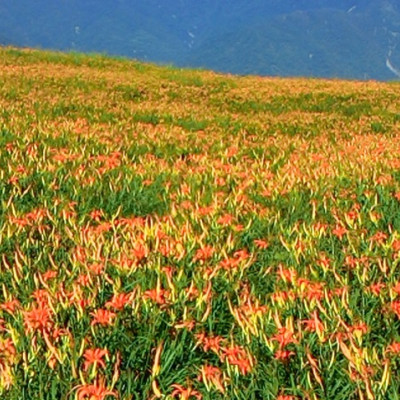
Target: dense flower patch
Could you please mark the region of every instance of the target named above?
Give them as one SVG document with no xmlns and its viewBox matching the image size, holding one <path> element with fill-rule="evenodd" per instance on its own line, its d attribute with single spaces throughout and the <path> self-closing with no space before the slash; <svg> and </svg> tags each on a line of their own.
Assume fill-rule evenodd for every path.
<svg viewBox="0 0 400 400">
<path fill-rule="evenodd" d="M 400 390 L 400 99 L 397 84 L 222 76 L 210 72 L 184 71 L 101 57 L 2 49 L 0 53 L 0 390 L 1 399 L 286 399 L 396 399 Z"/>
</svg>

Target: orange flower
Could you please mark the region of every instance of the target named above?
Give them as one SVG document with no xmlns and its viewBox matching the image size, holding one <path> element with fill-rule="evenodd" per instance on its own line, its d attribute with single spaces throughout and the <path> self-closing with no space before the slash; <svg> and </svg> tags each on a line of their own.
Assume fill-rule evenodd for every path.
<svg viewBox="0 0 400 400">
<path fill-rule="evenodd" d="M 352 210 L 348 212 L 347 211 L 346 215 L 349 219 L 353 221 L 357 219 L 359 216 L 359 214 L 357 210 Z"/>
<path fill-rule="evenodd" d="M 271 294 L 271 297 L 272 301 L 277 302 L 287 302 L 294 301 L 296 298 L 296 294 L 292 291 L 276 291 Z"/>
<path fill-rule="evenodd" d="M 104 263 L 100 263 L 102 262 L 98 263 L 94 263 L 89 266 L 88 265 L 88 270 L 94 275 L 101 275 L 103 272 L 105 267 Z"/>
<path fill-rule="evenodd" d="M 396 285 L 393 286 L 392 289 L 397 295 L 400 295 L 400 282 L 397 282 Z"/>
<path fill-rule="evenodd" d="M 213 206 L 210 206 L 206 207 L 202 207 L 198 208 L 198 211 L 197 209 L 198 214 L 202 216 L 207 215 L 209 215 L 214 209 L 214 207 Z"/>
<path fill-rule="evenodd" d="M 306 285 L 303 295 L 306 299 L 310 301 L 315 300 L 320 300 L 324 298 L 324 293 L 323 286 L 321 283 L 315 282 L 307 282 Z"/>
<path fill-rule="evenodd" d="M 212 384 L 222 393 L 226 392 L 225 391 L 223 384 L 222 373 L 222 371 L 217 367 L 209 365 L 203 365 L 201 368 L 201 375 L 199 376 L 199 380 L 204 382 L 206 385 L 211 383 Z"/>
<path fill-rule="evenodd" d="M 90 217 L 96 221 L 99 221 L 100 219 L 103 215 L 103 211 L 101 210 L 94 210 L 90 213 Z"/>
<path fill-rule="evenodd" d="M 167 300 L 166 297 L 168 297 L 169 293 L 167 290 L 159 288 L 155 288 L 155 289 L 146 290 L 143 295 L 144 300 L 145 299 L 150 299 L 156 303 L 162 305 L 162 304 L 166 304 Z"/>
<path fill-rule="evenodd" d="M 17 182 L 18 184 L 19 178 L 19 177 L 15 175 L 14 175 L 8 179 L 8 183 L 12 185 L 16 184 Z"/>
<path fill-rule="evenodd" d="M 0 352 L 1 356 L 11 360 L 16 356 L 16 350 L 13 342 L 11 338 L 7 338 L 9 339 L 4 339 L 4 341 L 0 341 Z"/>
<path fill-rule="evenodd" d="M 119 294 L 115 294 L 110 301 L 106 302 L 105 306 L 113 308 L 117 310 L 122 310 L 125 306 L 130 300 L 130 295 L 125 293 L 121 293 Z"/>
<path fill-rule="evenodd" d="M 17 225 L 15 226 L 24 227 L 30 225 L 31 225 L 31 223 L 27 218 L 23 218 L 9 217 L 9 219 L 11 223 Z"/>
<path fill-rule="evenodd" d="M 20 302 L 16 299 L 13 299 L 13 300 L 5 302 L 1 304 L 0 305 L 0 309 L 1 309 L 10 313 L 14 313 L 15 310 L 20 306 Z"/>
<path fill-rule="evenodd" d="M 385 233 L 380 231 L 373 235 L 374 236 L 370 237 L 370 241 L 372 242 L 376 242 L 381 243 L 388 238 L 388 235 Z"/>
<path fill-rule="evenodd" d="M 108 232 L 112 227 L 111 223 L 107 222 L 102 222 L 104 223 L 100 223 L 99 225 L 92 229 L 92 232 L 97 235 L 99 235 L 104 232 Z"/>
<path fill-rule="evenodd" d="M 50 295 L 47 290 L 43 289 L 36 289 L 32 294 L 32 296 L 35 300 L 39 306 L 45 306 L 49 304 L 50 299 Z"/>
<path fill-rule="evenodd" d="M 72 258 L 81 263 L 85 263 L 86 259 L 86 249 L 80 246 L 76 246 L 73 251 Z"/>
<path fill-rule="evenodd" d="M 392 344 L 387 347 L 385 352 L 389 352 L 395 354 L 399 354 L 400 352 L 400 342 L 393 342 Z"/>
<path fill-rule="evenodd" d="M 96 382 L 92 384 L 79 385 L 77 392 L 78 400 L 104 400 L 108 396 L 118 397 L 115 391 L 108 390 L 104 385 L 104 383 L 100 381 L 101 382 Z"/>
<path fill-rule="evenodd" d="M 80 274 L 76 280 L 76 283 L 82 286 L 83 287 L 87 287 L 89 285 L 90 281 L 90 276 L 86 274 Z"/>
<path fill-rule="evenodd" d="M 259 239 L 255 239 L 254 242 L 254 244 L 258 247 L 262 249 L 264 249 L 268 248 L 269 245 L 267 241 L 265 240 Z"/>
<path fill-rule="evenodd" d="M 275 359 L 284 361 L 288 360 L 291 356 L 295 355 L 295 353 L 291 351 L 287 350 L 277 350 L 274 357 Z"/>
<path fill-rule="evenodd" d="M 379 295 L 382 289 L 384 289 L 386 286 L 386 284 L 380 282 L 380 283 L 373 284 L 366 288 L 369 292 L 376 296 L 380 296 Z M 400 287 L 399 285 L 399 289 L 400 291 Z"/>
<path fill-rule="evenodd" d="M 311 313 L 312 318 L 308 320 L 302 320 L 301 323 L 304 324 L 305 324 L 305 328 L 307 331 L 314 332 L 318 331 L 321 332 L 324 330 L 324 326 L 320 320 L 317 312 L 315 311 Z"/>
<path fill-rule="evenodd" d="M 281 264 L 279 264 L 279 269 L 278 274 L 279 278 L 285 281 L 292 283 L 296 280 L 297 276 L 297 272 L 293 269 L 287 269 Z"/>
<path fill-rule="evenodd" d="M 238 147 L 236 146 L 233 146 L 229 147 L 226 151 L 228 159 L 229 158 L 235 156 L 238 152 Z"/>
<path fill-rule="evenodd" d="M 140 262 L 140 261 L 148 256 L 148 251 L 147 247 L 142 244 L 138 243 L 137 243 L 132 251 L 132 255 Z"/>
<path fill-rule="evenodd" d="M 95 368 L 97 364 L 104 368 L 106 367 L 105 363 L 102 358 L 105 356 L 108 356 L 109 353 L 107 349 L 104 349 L 97 348 L 93 349 L 88 349 L 84 352 L 83 356 L 85 359 L 84 366 L 84 370 L 87 371 L 91 364 L 95 364 Z"/>
<path fill-rule="evenodd" d="M 250 360 L 247 358 L 240 358 L 236 359 L 234 358 L 229 361 L 231 365 L 237 365 L 241 374 L 245 375 L 250 372 L 252 368 Z"/>
<path fill-rule="evenodd" d="M 239 358 L 240 357 L 246 357 L 247 355 L 245 351 L 245 350 L 238 346 L 232 346 L 230 347 L 224 348 L 223 351 L 222 359 L 228 358 L 228 361 Z"/>
<path fill-rule="evenodd" d="M 249 258 L 250 256 L 247 250 L 246 249 L 242 249 L 234 252 L 233 257 L 238 260 L 243 261 Z"/>
<path fill-rule="evenodd" d="M 331 260 L 324 254 L 322 254 L 320 258 L 316 262 L 324 268 L 329 268 L 331 264 Z"/>
<path fill-rule="evenodd" d="M 398 239 L 396 240 L 394 240 L 392 244 L 392 247 L 393 251 L 398 252 L 396 251 L 400 251 L 400 240 Z"/>
<path fill-rule="evenodd" d="M 192 204 L 189 200 L 186 200 L 182 201 L 180 205 L 183 209 L 188 210 L 192 208 Z"/>
<path fill-rule="evenodd" d="M 235 258 L 231 257 L 225 259 L 220 262 L 220 267 L 221 267 L 226 270 L 234 269 L 235 268 L 239 266 L 241 260 L 239 258 Z"/>
<path fill-rule="evenodd" d="M 265 189 L 261 194 L 265 197 L 271 197 L 272 195 L 272 191 L 268 189 Z"/>
<path fill-rule="evenodd" d="M 196 335 L 198 342 L 196 342 L 202 344 L 203 348 L 203 349 L 206 353 L 209 350 L 211 350 L 217 353 L 218 353 L 221 348 L 221 342 L 225 341 L 222 337 L 218 336 L 208 336 L 207 337 L 205 333 L 201 333 Z"/>
<path fill-rule="evenodd" d="M 400 319 L 400 301 L 394 301 L 392 302 L 391 302 L 390 306 L 392 310 L 392 312 L 393 310 Z"/>
<path fill-rule="evenodd" d="M 44 280 L 46 282 L 49 280 L 54 278 L 57 277 L 58 273 L 57 271 L 49 270 L 42 274 L 43 281 Z"/>
<path fill-rule="evenodd" d="M 233 220 L 233 216 L 229 214 L 224 214 L 223 216 L 219 217 L 218 221 L 217 219 L 218 224 L 225 225 L 229 225 L 231 224 Z"/>
<path fill-rule="evenodd" d="M 336 225 L 336 226 L 332 231 L 332 233 L 336 236 L 341 240 L 346 233 L 348 232 L 347 229 L 340 225 Z"/>
<path fill-rule="evenodd" d="M 368 332 L 369 328 L 367 324 L 362 322 L 355 324 L 351 326 L 348 326 L 348 328 L 350 332 L 359 331 L 363 334 L 365 334 Z"/>
<path fill-rule="evenodd" d="M 354 268 L 356 267 L 358 263 L 358 259 L 350 255 L 347 255 L 345 258 L 345 264 L 347 267 Z"/>
<path fill-rule="evenodd" d="M 191 331 L 194 329 L 195 325 L 196 324 L 194 320 L 187 320 L 185 321 L 181 321 L 183 322 L 174 325 L 175 329 L 182 329 L 186 328 L 187 330 Z"/>
<path fill-rule="evenodd" d="M 28 332 L 33 331 L 39 330 L 40 331 L 44 331 L 50 328 L 51 324 L 51 318 L 50 310 L 45 306 L 41 306 L 37 307 L 33 307 L 31 311 L 24 312 L 24 322 L 25 328 Z"/>
<path fill-rule="evenodd" d="M 221 356 L 221 360 L 227 360 L 230 365 L 235 365 L 239 367 L 240 373 L 244 375 L 250 372 L 252 367 L 252 361 L 250 356 L 244 349 L 239 346 L 231 346 L 231 347 L 223 349 L 223 353 Z"/>
<path fill-rule="evenodd" d="M 172 384 L 172 388 L 176 389 L 170 394 L 174 398 L 178 396 L 180 400 L 188 400 L 193 397 L 197 398 L 198 400 L 202 400 L 202 395 L 197 391 L 190 387 L 186 388 L 181 385 L 177 384 Z"/>
<path fill-rule="evenodd" d="M 105 309 L 99 309 L 94 312 L 90 313 L 94 318 L 91 323 L 92 326 L 98 324 L 104 325 L 104 326 L 113 324 L 112 323 L 112 319 L 116 317 L 115 313 Z"/>
<path fill-rule="evenodd" d="M 278 341 L 280 350 L 281 349 L 291 343 L 297 343 L 297 342 L 293 335 L 294 335 L 293 332 L 284 327 L 283 327 L 279 329 L 277 334 L 272 337 L 271 340 L 276 341 Z"/>
<path fill-rule="evenodd" d="M 194 261 L 205 260 L 207 260 L 211 258 L 214 252 L 214 248 L 210 246 L 204 246 L 202 247 L 196 251 L 196 253 L 194 257 Z"/>
<path fill-rule="evenodd" d="M 244 227 L 244 225 L 242 224 L 238 224 L 234 226 L 234 230 L 237 232 L 239 232 L 243 231 Z"/>
</svg>

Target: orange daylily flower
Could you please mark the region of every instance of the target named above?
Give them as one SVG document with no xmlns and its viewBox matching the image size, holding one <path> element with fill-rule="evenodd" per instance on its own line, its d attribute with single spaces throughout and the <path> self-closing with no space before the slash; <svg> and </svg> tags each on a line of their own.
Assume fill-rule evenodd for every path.
<svg viewBox="0 0 400 400">
<path fill-rule="evenodd" d="M 92 219 L 96 221 L 100 221 L 100 219 L 103 215 L 103 211 L 101 210 L 94 210 L 89 214 Z"/>
<path fill-rule="evenodd" d="M 399 354 L 400 352 L 400 342 L 394 342 L 390 345 L 388 345 L 385 352 L 389 352 L 395 354 Z"/>
<path fill-rule="evenodd" d="M 400 251 L 400 239 L 397 239 L 393 241 L 392 246 L 393 251 L 397 252 Z"/>
<path fill-rule="evenodd" d="M 262 239 L 255 239 L 254 242 L 254 244 L 258 247 L 262 249 L 264 249 L 268 248 L 269 245 L 267 241 Z"/>
<path fill-rule="evenodd" d="M 343 237 L 348 231 L 347 229 L 340 225 L 337 225 L 332 231 L 332 233 L 336 236 L 341 240 Z"/>
<path fill-rule="evenodd" d="M 382 289 L 386 288 L 386 284 L 382 283 L 383 282 L 380 282 L 373 284 L 367 287 L 366 289 L 374 295 L 378 297 L 382 290 Z M 400 292 L 400 284 L 399 286 L 399 294 Z"/>
<path fill-rule="evenodd" d="M 51 314 L 50 310 L 47 306 L 43 305 L 42 306 L 34 307 L 29 311 L 24 311 L 24 324 L 27 331 L 29 332 L 38 330 L 39 331 L 44 331 L 50 328 L 52 323 L 51 318 Z"/>
<path fill-rule="evenodd" d="M 274 335 L 271 339 L 271 340 L 276 341 L 279 343 L 279 348 L 283 349 L 282 348 L 291 343 L 297 343 L 297 341 L 294 337 L 294 333 L 290 330 L 289 330 L 285 327 L 283 327 L 278 330 L 278 333 Z"/>
<path fill-rule="evenodd" d="M 118 397 L 116 392 L 108 389 L 105 387 L 103 382 L 100 381 L 93 384 L 78 385 L 77 390 L 77 394 L 78 400 L 105 400 L 107 396 L 112 396 L 116 398 Z"/>
<path fill-rule="evenodd" d="M 136 259 L 139 262 L 148 256 L 148 250 L 146 246 L 142 244 L 138 243 L 137 243 L 131 253 Z"/>
<path fill-rule="evenodd" d="M 177 397 L 181 400 L 188 400 L 193 397 L 197 398 L 195 399 L 201 400 L 202 396 L 199 392 L 194 389 L 190 387 L 186 388 L 181 385 L 178 384 L 174 384 L 170 386 L 175 389 L 172 391 L 171 395 L 173 398 Z"/>
<path fill-rule="evenodd" d="M 287 360 L 292 356 L 296 354 L 292 351 L 286 350 L 277 350 L 274 357 L 275 359 L 285 361 Z"/>
<path fill-rule="evenodd" d="M 206 245 L 202 247 L 197 250 L 193 259 L 194 261 L 198 261 L 202 260 L 202 261 L 210 259 L 214 253 L 214 248 Z"/>
<path fill-rule="evenodd" d="M 114 294 L 111 300 L 107 302 L 106 302 L 105 306 L 108 307 L 114 308 L 116 310 L 122 310 L 130 300 L 131 296 L 130 294 L 125 293 L 122 293 L 118 294 Z"/>
<path fill-rule="evenodd" d="M 144 300 L 145 299 L 150 299 L 156 303 L 162 305 L 167 303 L 167 299 L 169 295 L 169 291 L 159 288 L 153 288 L 155 289 L 150 289 L 145 291 L 143 295 Z"/>
<path fill-rule="evenodd" d="M 222 371 L 217 367 L 210 365 L 203 365 L 201 368 L 201 375 L 199 375 L 198 379 L 205 382 L 207 384 L 211 384 L 215 386 L 221 393 L 225 393 L 225 389 L 223 385 L 223 378 Z"/>
<path fill-rule="evenodd" d="M 318 331 L 321 332 L 324 330 L 324 326 L 322 322 L 320 320 L 317 312 L 315 311 L 311 314 L 312 318 L 307 320 L 302 320 L 301 323 L 305 325 L 305 328 L 307 331 L 314 332 Z"/>
<path fill-rule="evenodd" d="M 242 375 L 245 375 L 251 371 L 252 367 L 250 360 L 247 358 L 232 358 L 228 360 L 231 365 L 235 365 L 238 366 L 239 370 Z"/>
<path fill-rule="evenodd" d="M 105 309 L 99 309 L 89 314 L 93 316 L 93 319 L 91 323 L 92 326 L 98 324 L 105 326 L 110 325 L 112 324 L 113 320 L 116 316 L 116 314 L 115 313 Z"/>
<path fill-rule="evenodd" d="M 388 238 L 388 235 L 385 233 L 380 231 L 373 235 L 374 236 L 370 237 L 370 241 L 373 242 L 381 243 Z"/>
<path fill-rule="evenodd" d="M 84 365 L 84 370 L 87 371 L 89 367 L 93 364 L 98 365 L 104 368 L 106 367 L 105 363 L 103 359 L 104 356 L 108 356 L 109 353 L 107 349 L 104 349 L 97 348 L 93 349 L 89 349 L 85 350 L 83 356 L 85 360 Z"/>
<path fill-rule="evenodd" d="M 217 219 L 218 224 L 225 225 L 229 225 L 231 224 L 233 220 L 233 216 L 229 214 L 224 214 L 223 216 L 219 217 L 218 221 Z"/>
<path fill-rule="evenodd" d="M 14 313 L 16 309 L 20 307 L 20 303 L 17 299 L 13 299 L 13 300 L 8 301 L 0 304 L 0 309 L 1 309 L 10 313 Z"/>
<path fill-rule="evenodd" d="M 201 333 L 196 335 L 197 341 L 203 346 L 203 350 L 206 352 L 209 350 L 211 350 L 217 353 L 218 353 L 221 348 L 221 343 L 225 340 L 220 336 L 208 336 L 207 337 L 205 333 Z"/>
</svg>

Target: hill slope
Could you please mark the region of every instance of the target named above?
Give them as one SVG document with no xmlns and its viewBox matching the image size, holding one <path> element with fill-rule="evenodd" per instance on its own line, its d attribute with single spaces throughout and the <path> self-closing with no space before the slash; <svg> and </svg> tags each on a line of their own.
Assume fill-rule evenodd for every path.
<svg viewBox="0 0 400 400">
<path fill-rule="evenodd" d="M 216 2 L 205 0 L 138 0 L 109 0 L 99 1 L 57 0 L 51 1 L 3 0 L 0 5 L 0 37 L 8 38 L 7 43 L 23 46 L 38 46 L 55 49 L 100 52 L 184 66 L 199 66 L 243 74 L 250 73 L 276 75 L 297 75 L 356 78 L 393 79 L 394 75 L 386 66 L 386 58 L 390 52 L 393 65 L 400 65 L 400 54 L 397 50 L 400 28 L 400 14 L 398 2 L 391 0 L 344 0 L 335 2 L 322 0 L 295 1 L 281 0 L 223 0 Z"/>
<path fill-rule="evenodd" d="M 395 398 L 399 392 L 398 372 L 400 308 L 400 91 L 397 83 L 232 77 L 205 71 L 182 70 L 102 57 L 1 48 L 0 53 L 0 394 L 2 400 L 39 399 L 129 399 L 134 398 L 240 400 L 321 398 L 343 400 L 362 398 Z"/>
</svg>

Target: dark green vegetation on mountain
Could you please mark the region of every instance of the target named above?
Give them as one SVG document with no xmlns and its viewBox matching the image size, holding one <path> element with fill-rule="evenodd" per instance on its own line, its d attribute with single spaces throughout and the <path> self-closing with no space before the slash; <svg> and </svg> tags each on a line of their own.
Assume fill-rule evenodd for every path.
<svg viewBox="0 0 400 400">
<path fill-rule="evenodd" d="M 400 40 L 400 11 L 398 2 L 393 0 L 218 0 L 101 0 L 51 0 L 3 0 L 0 4 L 0 43 L 89 52 L 102 52 L 145 60 L 184 66 L 202 67 L 241 74 L 251 74 L 293 76 L 319 76 L 364 79 L 393 79 L 397 76 L 386 66 L 387 57 L 400 68 L 400 52 L 397 48 Z"/>
</svg>

